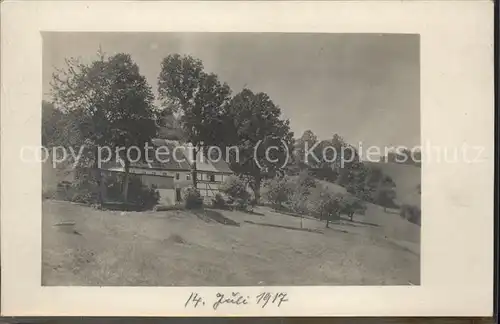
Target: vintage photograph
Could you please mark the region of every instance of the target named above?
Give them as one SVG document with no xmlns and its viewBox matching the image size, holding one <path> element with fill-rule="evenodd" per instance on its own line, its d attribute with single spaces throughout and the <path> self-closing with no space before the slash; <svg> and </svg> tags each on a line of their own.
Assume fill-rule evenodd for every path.
<svg viewBox="0 0 500 324">
<path fill-rule="evenodd" d="M 420 285 L 420 182 L 419 35 L 378 34 L 188 33 L 43 33 L 42 152 L 42 286 L 157 286 Z"/>
<path fill-rule="evenodd" d="M 1 315 L 18 317 L 65 316 L 165 318 L 170 317 L 349 317 L 353 318 L 492 316 L 494 298 L 494 141 L 493 4 L 489 1 L 311 1 L 193 1 L 2 1 L 1 56 L 1 203 Z"/>
</svg>

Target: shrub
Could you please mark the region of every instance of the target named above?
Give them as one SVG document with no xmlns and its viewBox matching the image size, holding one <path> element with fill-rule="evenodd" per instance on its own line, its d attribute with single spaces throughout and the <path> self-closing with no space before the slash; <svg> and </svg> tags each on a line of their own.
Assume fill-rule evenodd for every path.
<svg viewBox="0 0 500 324">
<path fill-rule="evenodd" d="M 158 191 L 143 184 L 139 176 L 134 175 L 130 175 L 126 204 L 123 200 L 123 177 L 112 175 L 106 178 L 105 182 L 107 189 L 107 199 L 108 199 L 114 202 L 122 203 L 128 205 L 134 205 L 142 209 L 151 209 L 158 204 L 160 197 Z"/>
<path fill-rule="evenodd" d="M 400 212 L 400 216 L 410 222 L 420 226 L 421 224 L 421 210 L 418 206 L 405 204 L 405 205 L 401 206 Z"/>
<path fill-rule="evenodd" d="M 227 207 L 227 205 L 226 201 L 220 193 L 217 193 L 212 201 L 213 207 L 215 208 L 222 209 L 226 209 Z"/>
<path fill-rule="evenodd" d="M 222 183 L 219 190 L 231 198 L 235 199 L 250 199 L 250 194 L 247 189 L 246 185 L 243 180 L 237 177 L 232 176 L 227 179 Z"/>
<path fill-rule="evenodd" d="M 158 204 L 160 196 L 157 190 L 144 185 L 139 177 L 131 177 L 130 179 L 127 197 L 127 203 L 133 204 L 141 207 L 145 209 L 151 209 Z"/>
<path fill-rule="evenodd" d="M 97 182 L 94 178 L 90 177 L 83 177 L 78 179 L 69 186 L 64 187 L 63 192 L 59 193 L 64 196 L 65 200 L 69 200 L 73 202 L 87 204 L 94 204 L 98 203 L 99 199 L 99 190 Z"/>
<path fill-rule="evenodd" d="M 198 209 L 203 207 L 203 200 L 200 193 L 198 189 L 191 186 L 184 189 L 184 194 L 185 208 L 188 209 Z"/>
<path fill-rule="evenodd" d="M 225 194 L 229 197 L 232 204 L 234 204 L 237 209 L 243 210 L 247 210 L 251 202 L 251 196 L 247 189 L 246 185 L 242 179 L 235 177 L 229 177 L 220 187 L 220 191 Z"/>
</svg>

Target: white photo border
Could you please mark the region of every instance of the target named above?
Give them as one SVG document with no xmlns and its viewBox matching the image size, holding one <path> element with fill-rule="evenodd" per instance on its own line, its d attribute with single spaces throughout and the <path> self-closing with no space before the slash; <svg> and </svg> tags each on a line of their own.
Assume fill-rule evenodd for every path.
<svg viewBox="0 0 500 324">
<path fill-rule="evenodd" d="M 493 33 L 493 1 L 384 1 L 278 2 L 188 1 L 177 2 L 67 1 L 4 1 L 1 10 L 1 258 L 2 264 L 1 308 L 3 316 L 491 316 L 493 311 L 493 174 L 494 170 Z M 448 147 L 460 147 L 463 142 L 484 147 L 482 162 L 447 164 L 424 161 L 422 168 L 422 205 L 421 286 L 215 287 L 41 287 L 41 166 L 22 162 L 19 157 L 20 147 L 40 145 L 42 82 L 42 33 L 51 31 L 181 32 L 288 32 L 311 33 L 400 33 L 420 35 L 421 65 L 421 140 Z M 185 309 L 184 302 L 192 291 L 204 294 L 235 291 L 253 295 L 263 291 L 286 291 L 290 300 L 279 307 L 228 306 L 215 311 L 210 307 Z"/>
</svg>

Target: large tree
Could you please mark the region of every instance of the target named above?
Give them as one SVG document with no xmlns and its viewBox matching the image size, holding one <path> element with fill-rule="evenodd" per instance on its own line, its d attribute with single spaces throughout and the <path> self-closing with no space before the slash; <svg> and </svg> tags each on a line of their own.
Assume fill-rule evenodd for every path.
<svg viewBox="0 0 500 324">
<path fill-rule="evenodd" d="M 99 51 L 98 58 L 89 64 L 82 63 L 77 59 L 72 58 L 66 60 L 66 68 L 59 70 L 53 75 L 52 86 L 52 93 L 55 106 L 69 114 L 73 114 L 78 121 L 78 129 L 84 141 L 81 145 L 88 147 L 91 153 L 98 184 L 100 188 L 100 174 L 98 156 L 99 147 L 108 147 L 113 154 L 117 152 L 124 164 L 123 199 L 127 202 L 130 166 L 132 160 L 136 160 L 138 153 L 144 159 L 143 149 L 146 143 L 156 136 L 157 130 L 155 119 L 154 95 L 144 76 L 140 74 L 138 66 L 133 61 L 130 55 L 121 53 L 108 57 Z"/>
<path fill-rule="evenodd" d="M 290 161 L 293 148 L 293 134 L 290 130 L 289 121 L 281 118 L 281 109 L 275 105 L 268 95 L 264 93 L 254 93 L 248 89 L 244 89 L 233 97 L 228 110 L 229 121 L 225 131 L 235 134 L 226 138 L 233 141 L 227 144 L 237 146 L 238 155 L 236 160 L 234 154 L 230 158 L 232 169 L 239 175 L 247 178 L 254 194 L 257 203 L 260 198 L 260 190 L 263 179 L 270 178 L 283 173 L 283 169 Z"/>
<path fill-rule="evenodd" d="M 184 141 L 185 136 L 182 128 L 182 124 L 178 115 L 176 115 L 175 110 L 171 107 L 165 107 L 159 114 L 158 122 L 159 128 L 159 137 L 171 140 Z"/>
<path fill-rule="evenodd" d="M 50 146 L 59 145 L 59 140 L 63 137 L 64 125 L 64 114 L 61 110 L 56 109 L 52 103 L 47 101 L 42 101 L 42 145 L 46 147 Z"/>
<path fill-rule="evenodd" d="M 159 98 L 162 102 L 163 106 L 179 114 L 184 136 L 187 141 L 192 144 L 192 155 L 193 159 L 191 167 L 193 185 L 196 189 L 197 183 L 196 159 L 200 150 L 203 155 L 210 146 L 224 147 L 225 137 L 224 130 L 227 126 L 227 118 L 226 109 L 231 97 L 231 91 L 227 83 L 221 83 L 216 74 L 205 72 L 202 61 L 190 56 L 182 56 L 178 54 L 168 55 L 162 62 L 160 74 L 158 80 L 158 88 Z"/>
</svg>

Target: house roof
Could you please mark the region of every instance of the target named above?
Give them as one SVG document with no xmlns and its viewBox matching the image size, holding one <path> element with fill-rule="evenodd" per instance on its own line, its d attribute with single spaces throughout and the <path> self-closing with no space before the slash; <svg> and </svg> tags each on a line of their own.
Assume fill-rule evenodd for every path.
<svg viewBox="0 0 500 324">
<path fill-rule="evenodd" d="M 154 149 L 150 151 L 148 158 L 151 162 L 150 163 L 142 162 L 132 163 L 130 167 L 139 168 L 146 168 L 170 170 L 179 170 L 186 171 L 190 170 L 190 166 L 193 161 L 192 154 L 189 144 L 181 144 L 181 142 L 164 139 L 153 139 L 152 142 Z M 211 161 L 203 156 L 203 152 L 198 152 L 196 160 L 196 167 L 197 171 L 227 173 L 232 173 L 232 172 L 227 163 L 223 160 L 217 161 Z M 103 169 L 122 168 L 123 164 L 115 159 L 110 160 L 112 161 L 101 164 Z"/>
<path fill-rule="evenodd" d="M 226 161 L 222 160 L 218 161 L 212 161 L 212 163 L 216 170 L 220 171 L 218 172 L 229 173 L 233 173 L 233 172 L 230 168 L 228 163 Z"/>
<path fill-rule="evenodd" d="M 211 172 L 226 173 L 233 173 L 229 166 L 227 162 L 222 159 L 217 160 L 208 158 L 204 152 L 199 151 L 201 152 L 197 152 L 196 159 L 196 169 L 199 171 Z M 191 163 L 193 162 L 193 153 L 191 150 L 191 144 L 183 145 L 185 155 L 188 161 Z"/>
</svg>

